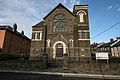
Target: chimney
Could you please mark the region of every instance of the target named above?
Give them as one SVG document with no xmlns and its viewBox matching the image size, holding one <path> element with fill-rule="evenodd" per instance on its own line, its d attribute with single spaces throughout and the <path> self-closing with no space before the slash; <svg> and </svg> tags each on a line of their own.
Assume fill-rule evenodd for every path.
<svg viewBox="0 0 120 80">
<path fill-rule="evenodd" d="M 22 29 L 21 34 L 24 35 L 24 31 Z"/>
<path fill-rule="evenodd" d="M 120 37 L 116 37 L 117 40 L 120 39 Z"/>
<path fill-rule="evenodd" d="M 113 42 L 115 40 L 112 38 L 111 37 L 110 42 Z"/>
<path fill-rule="evenodd" d="M 13 31 L 16 32 L 17 30 L 17 24 L 15 22 L 13 25 Z"/>
</svg>

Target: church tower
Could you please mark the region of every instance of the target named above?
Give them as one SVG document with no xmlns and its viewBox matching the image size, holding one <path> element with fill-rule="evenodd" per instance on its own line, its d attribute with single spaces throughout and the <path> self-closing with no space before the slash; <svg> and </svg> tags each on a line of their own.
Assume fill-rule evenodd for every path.
<svg viewBox="0 0 120 80">
<path fill-rule="evenodd" d="M 75 15 L 75 19 L 74 34 L 75 46 L 78 47 L 78 57 L 81 57 L 86 58 L 90 57 L 90 35 L 89 28 L 88 13 L 88 5 L 75 5 L 73 9 L 73 14 Z"/>
</svg>

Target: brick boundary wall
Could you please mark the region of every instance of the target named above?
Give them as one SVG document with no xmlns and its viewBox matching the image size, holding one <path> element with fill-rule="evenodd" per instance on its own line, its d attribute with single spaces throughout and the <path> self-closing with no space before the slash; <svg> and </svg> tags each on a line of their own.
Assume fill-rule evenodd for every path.
<svg viewBox="0 0 120 80">
<path fill-rule="evenodd" d="M 35 71 L 41 71 L 46 65 L 45 66 L 43 61 L 43 64 L 41 60 L 32 60 L 34 61 L 30 60 L 32 61 L 26 60 L 13 60 L 11 61 L 0 61 L 0 69 L 3 70 L 1 69 L 5 70 L 3 69 L 8 70 L 23 70 L 27 71 L 25 70 L 32 71 L 32 70 Z"/>
<path fill-rule="evenodd" d="M 88 73 L 99 74 L 103 73 L 104 74 L 119 74 L 120 76 L 120 64 L 118 63 L 107 63 L 109 64 L 105 63 L 68 63 L 68 67 L 67 70 L 65 70 L 63 69 L 62 72 L 77 73 Z M 53 70 L 50 70 L 51 69 L 49 67 L 45 69 L 43 63 L 40 61 L 0 61 L 0 69 L 15 70 L 21 70 L 36 71 L 47 71 L 48 68 L 49 70 L 49 71 L 52 71 L 57 69 L 57 73 L 59 71 L 58 69 L 62 70 L 61 69 L 63 68 L 51 68 Z"/>
<path fill-rule="evenodd" d="M 98 74 L 96 73 L 100 74 L 102 73 L 105 74 L 119 74 L 120 76 L 120 63 L 107 63 L 109 64 L 105 63 L 69 63 L 68 65 L 68 69 L 72 71 L 72 72 L 79 73 L 83 72 L 84 73 L 93 73 Z"/>
</svg>

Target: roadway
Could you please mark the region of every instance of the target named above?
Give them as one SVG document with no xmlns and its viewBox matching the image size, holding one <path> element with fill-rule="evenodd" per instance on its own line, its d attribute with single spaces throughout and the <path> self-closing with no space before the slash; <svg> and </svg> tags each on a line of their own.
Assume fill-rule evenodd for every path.
<svg viewBox="0 0 120 80">
<path fill-rule="evenodd" d="M 39 74 L 25 73 L 21 73 L 7 72 L 0 72 L 0 80 L 96 80 L 96 79 L 82 78 L 76 77 L 78 78 L 73 77 L 75 78 L 70 77 L 66 77 L 59 75 L 55 75 L 43 74 Z"/>
<path fill-rule="evenodd" d="M 29 71 L 24 71 L 10 70 L 0 70 L 0 80 L 111 80 L 109 79 L 116 80 L 120 80 L 120 76 L 118 75 L 105 75 L 103 76 L 104 75 L 92 74 L 80 74 L 66 73 L 61 73 L 47 72 L 43 72 Z"/>
</svg>

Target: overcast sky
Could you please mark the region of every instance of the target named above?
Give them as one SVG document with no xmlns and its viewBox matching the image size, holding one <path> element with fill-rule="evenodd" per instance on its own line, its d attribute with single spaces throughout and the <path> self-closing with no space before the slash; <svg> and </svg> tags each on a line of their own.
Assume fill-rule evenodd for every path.
<svg viewBox="0 0 120 80">
<path fill-rule="evenodd" d="M 93 36 L 95 36 L 103 31 L 107 29 L 116 23 L 120 21 L 120 0 L 0 0 L 0 25 L 8 25 L 12 26 L 14 24 L 12 23 L 17 23 L 18 27 L 18 31 L 20 32 L 23 30 L 25 31 L 25 35 L 26 35 L 30 38 L 31 38 L 32 28 L 32 26 L 36 24 L 41 21 L 44 16 L 45 18 L 45 14 L 46 15 L 55 7 L 60 3 L 61 3 L 65 6 L 70 10 L 72 11 L 73 9 L 74 4 L 88 4 L 89 6 L 89 19 L 91 43 L 96 42 L 108 42 L 110 38 L 114 38 L 114 39 L 118 36 L 120 36 L 120 24 L 117 25 L 112 28 L 104 33 L 96 37 Z M 93 37 L 95 38 L 92 38 Z"/>
</svg>

